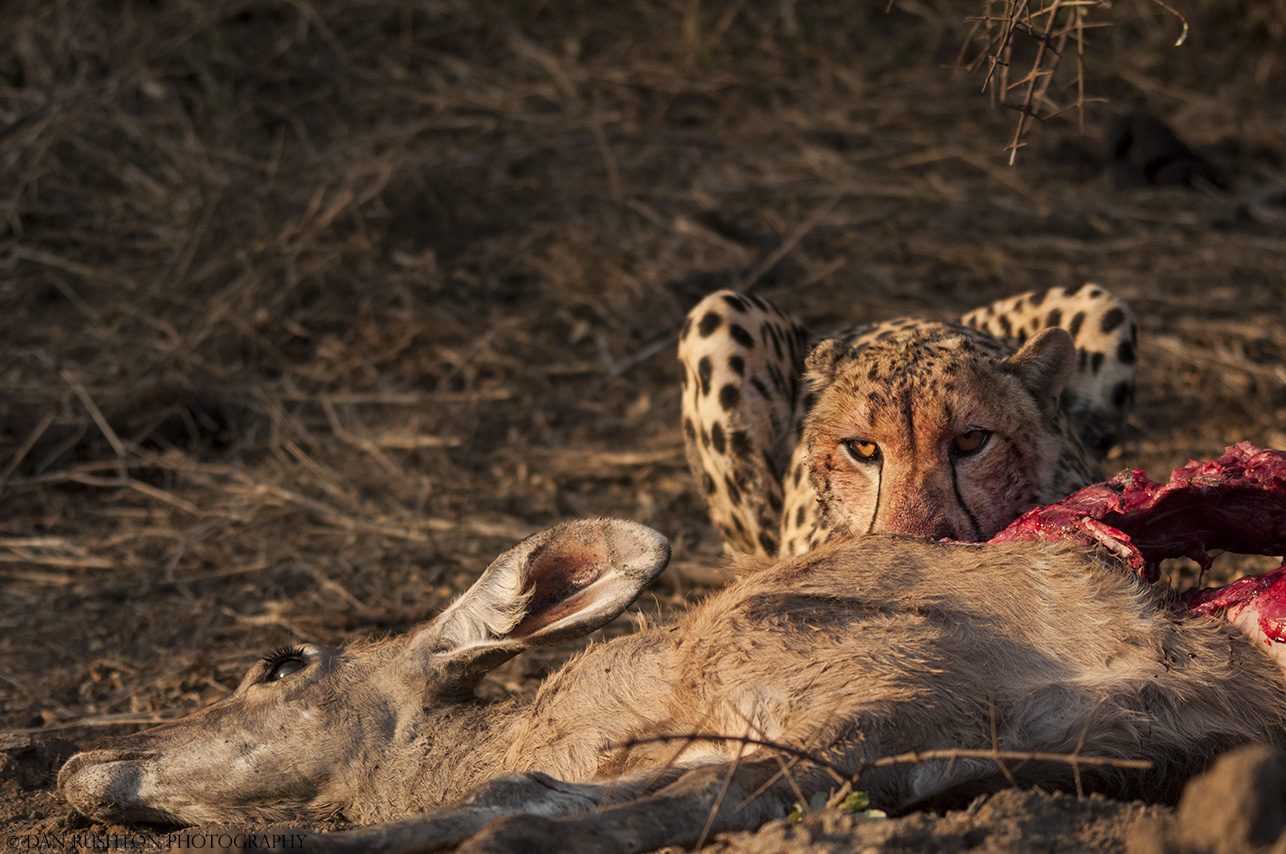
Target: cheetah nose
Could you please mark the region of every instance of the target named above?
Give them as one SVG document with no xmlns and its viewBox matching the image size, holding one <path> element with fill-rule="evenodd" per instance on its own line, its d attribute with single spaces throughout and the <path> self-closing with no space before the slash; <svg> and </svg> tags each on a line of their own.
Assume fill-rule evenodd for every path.
<svg viewBox="0 0 1286 854">
<path fill-rule="evenodd" d="M 967 542 L 979 541 L 973 532 L 961 531 L 943 515 L 924 508 L 915 508 L 893 513 L 881 524 L 874 526 L 872 530 L 934 540 L 949 539 Z"/>
</svg>

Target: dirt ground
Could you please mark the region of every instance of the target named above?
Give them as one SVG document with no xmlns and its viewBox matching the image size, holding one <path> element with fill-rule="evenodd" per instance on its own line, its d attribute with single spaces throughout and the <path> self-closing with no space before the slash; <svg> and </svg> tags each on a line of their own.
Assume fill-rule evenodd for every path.
<svg viewBox="0 0 1286 854">
<path fill-rule="evenodd" d="M 115 829 L 73 815 L 53 791 L 53 772 L 78 745 L 190 712 L 228 693 L 262 652 L 303 639 L 326 643 L 405 628 L 433 613 L 511 542 L 563 518 L 606 513 L 642 521 L 672 538 L 674 566 L 638 607 L 652 616 L 682 606 L 720 567 L 720 548 L 684 466 L 675 335 L 689 307 L 711 289 L 730 285 L 771 297 L 822 330 L 911 312 L 942 317 L 1027 289 L 1095 280 L 1129 301 L 1142 323 L 1137 408 L 1108 468 L 1143 467 L 1154 478 L 1239 440 L 1286 448 L 1286 13 L 1282 3 L 1179 3 L 1192 29 L 1178 48 L 1179 20 L 1148 0 L 1092 10 L 1109 27 L 1086 31 L 1084 133 L 1073 110 L 1034 127 L 1012 168 L 1006 153 L 1019 113 L 993 106 L 978 74 L 953 69 L 981 3 L 840 4 L 766 0 L 593 2 L 218 0 L 179 3 L 12 0 L 0 10 L 0 847 L 72 851 Z M 830 811 L 711 843 L 719 851 L 1121 851 L 1138 818 L 1169 816 L 1170 807 L 1011 791 L 955 812 L 868 823 Z M 1122 117 L 1142 109 L 1163 118 L 1206 162 L 1189 186 L 1158 186 L 1138 147 L 1113 146 Z M 565 653 L 511 661 L 487 687 L 492 694 L 529 690 Z M 1225 573 L 1263 564 L 1226 561 Z"/>
</svg>

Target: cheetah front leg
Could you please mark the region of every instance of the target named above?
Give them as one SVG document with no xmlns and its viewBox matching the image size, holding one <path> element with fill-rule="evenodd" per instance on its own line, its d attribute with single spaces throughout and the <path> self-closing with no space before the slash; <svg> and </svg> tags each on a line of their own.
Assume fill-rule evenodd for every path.
<svg viewBox="0 0 1286 854">
<path fill-rule="evenodd" d="M 710 518 L 730 550 L 771 557 L 777 556 L 783 503 L 783 472 L 800 434 L 796 406 L 808 332 L 794 318 L 759 297 L 723 290 L 707 296 L 691 310 L 680 337 L 679 357 L 683 367 L 683 430 L 688 461 L 707 503 Z"/>
<path fill-rule="evenodd" d="M 1133 402 L 1137 338 L 1135 318 L 1126 304 L 1099 285 L 1086 284 L 1077 289 L 1054 288 L 1003 299 L 965 314 L 960 322 L 999 337 L 1016 340 L 1020 345 L 1044 329 L 1058 326 L 1070 332 L 1077 350 L 1076 367 L 1063 392 L 1063 406 L 1071 425 L 1096 463 L 1101 463 L 1109 449 L 1118 442 Z"/>
</svg>

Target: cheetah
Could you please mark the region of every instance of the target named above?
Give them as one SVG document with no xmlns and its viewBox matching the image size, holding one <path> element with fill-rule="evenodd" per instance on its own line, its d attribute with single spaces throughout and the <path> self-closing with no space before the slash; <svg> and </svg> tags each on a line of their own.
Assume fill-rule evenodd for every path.
<svg viewBox="0 0 1286 854">
<path fill-rule="evenodd" d="M 1098 285 L 1025 293 L 970 311 L 954 322 L 905 318 L 851 327 L 816 342 L 801 323 L 765 299 L 724 289 L 706 297 L 691 311 L 680 335 L 679 355 L 683 368 L 683 430 L 688 461 L 705 497 L 711 519 L 729 550 L 772 557 L 802 554 L 835 533 L 889 532 L 968 541 L 985 541 L 1031 506 L 1056 500 L 1099 478 L 1101 461 L 1120 435 L 1133 400 L 1137 324 L 1126 305 Z"/>
</svg>

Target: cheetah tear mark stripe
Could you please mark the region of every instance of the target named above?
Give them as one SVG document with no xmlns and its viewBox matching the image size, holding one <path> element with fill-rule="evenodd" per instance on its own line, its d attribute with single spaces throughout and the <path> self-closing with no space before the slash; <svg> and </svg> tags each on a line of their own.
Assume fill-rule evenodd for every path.
<svg viewBox="0 0 1286 854">
<path fill-rule="evenodd" d="M 883 489 L 883 472 L 884 458 L 882 454 L 879 459 L 879 468 L 877 473 L 876 494 L 871 520 L 867 530 L 868 534 L 874 532 L 876 522 L 879 516 L 881 500 Z"/>
<path fill-rule="evenodd" d="M 953 493 L 958 504 L 965 514 L 973 530 L 973 541 L 981 539 L 982 530 L 978 520 L 971 508 L 966 503 L 961 493 L 958 481 L 957 462 L 956 458 L 951 458 L 950 462 Z"/>
</svg>

